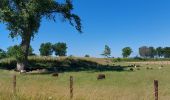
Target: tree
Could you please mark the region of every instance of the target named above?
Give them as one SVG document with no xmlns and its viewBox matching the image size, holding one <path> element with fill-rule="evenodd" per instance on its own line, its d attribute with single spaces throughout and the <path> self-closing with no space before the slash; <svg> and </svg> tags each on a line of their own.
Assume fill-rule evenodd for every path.
<svg viewBox="0 0 170 100">
<path fill-rule="evenodd" d="M 52 44 L 49 42 L 45 43 L 42 43 L 39 50 L 40 51 L 40 55 L 43 56 L 48 56 L 52 55 L 53 51 Z"/>
<path fill-rule="evenodd" d="M 139 48 L 139 55 L 142 57 L 146 58 L 148 54 L 147 55 L 148 49 L 148 47 L 147 46 L 143 46 Z"/>
<path fill-rule="evenodd" d="M 22 56 L 21 52 L 19 51 L 21 51 L 21 47 L 18 45 L 13 45 L 15 46 L 11 46 L 7 48 L 7 56 L 10 57 L 14 57 L 18 59 L 20 59 L 20 56 Z M 29 57 L 31 55 L 33 55 L 33 49 L 30 45 L 28 53 Z"/>
<path fill-rule="evenodd" d="M 5 58 L 7 56 L 5 51 L 1 49 L 0 50 L 0 59 Z"/>
<path fill-rule="evenodd" d="M 87 58 L 91 56 L 87 54 L 83 57 L 87 57 Z"/>
<path fill-rule="evenodd" d="M 35 55 L 37 55 L 33 53 L 34 50 L 31 45 L 30 45 L 28 53 L 29 56 Z"/>
<path fill-rule="evenodd" d="M 156 54 L 159 58 L 162 57 L 163 57 L 164 53 L 164 49 L 161 47 L 157 47 L 156 50 Z"/>
<path fill-rule="evenodd" d="M 111 48 L 107 45 L 105 45 L 105 48 L 102 54 L 100 55 L 104 55 L 103 56 L 108 58 L 109 57 L 111 56 Z"/>
<path fill-rule="evenodd" d="M 130 47 L 126 47 L 122 49 L 122 54 L 124 58 L 126 58 L 130 56 L 132 52 L 132 49 Z"/>
<path fill-rule="evenodd" d="M 149 48 L 148 55 L 150 58 L 154 58 L 156 54 L 156 51 L 154 47 L 149 47 L 148 50 Z"/>
<path fill-rule="evenodd" d="M 67 44 L 66 43 L 62 43 L 60 42 L 53 45 L 53 51 L 54 51 L 56 56 L 66 56 L 67 50 Z"/>
<path fill-rule="evenodd" d="M 28 63 L 28 54 L 31 38 L 32 40 L 37 32 L 38 32 L 42 19 L 45 18 L 48 20 L 51 20 L 56 21 L 56 15 L 60 15 L 67 21 L 69 21 L 72 26 L 76 26 L 75 27 L 79 32 L 83 32 L 81 30 L 81 19 L 77 15 L 72 13 L 73 7 L 71 0 L 66 0 L 66 2 L 62 3 L 57 2 L 59 1 L 53 0 L 1 0 L 0 5 L 0 22 L 3 22 L 1 23 L 6 24 L 7 28 L 10 32 L 10 37 L 13 38 L 17 37 L 17 36 L 21 37 L 21 45 L 20 43 L 21 48 L 20 51 L 22 55 L 21 54 L 19 58 L 17 58 L 17 70 L 22 71 L 20 70 L 24 70 Z"/>
<path fill-rule="evenodd" d="M 20 47 L 21 46 L 15 45 L 13 46 L 11 46 L 7 48 L 7 56 L 10 57 L 14 57 L 19 60 L 20 60 L 24 59 L 21 57 L 23 57 L 23 53 L 20 52 L 22 51 Z"/>
<path fill-rule="evenodd" d="M 166 58 L 170 58 L 170 47 L 166 47 L 163 49 L 164 53 L 164 57 Z"/>
<path fill-rule="evenodd" d="M 151 47 L 143 46 L 139 48 L 139 53 L 141 57 L 148 58 L 154 58 L 156 55 L 156 51 L 154 47 Z"/>
</svg>

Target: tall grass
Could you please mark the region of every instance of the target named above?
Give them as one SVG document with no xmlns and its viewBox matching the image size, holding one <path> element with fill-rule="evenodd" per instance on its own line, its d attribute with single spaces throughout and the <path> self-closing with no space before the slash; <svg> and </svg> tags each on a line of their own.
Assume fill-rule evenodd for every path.
<svg viewBox="0 0 170 100">
<path fill-rule="evenodd" d="M 58 79 L 57 77 L 53 77 L 49 74 L 40 74 L 36 75 L 28 74 L 22 75 L 18 74 L 13 71 L 0 70 L 0 100 L 51 100 L 49 99 L 56 100 L 69 100 L 69 77 L 71 74 L 74 78 L 74 96 L 73 100 L 154 100 L 154 96 L 153 81 L 155 79 L 159 80 L 159 99 L 162 100 L 169 100 L 170 98 L 170 78 L 169 80 L 170 73 L 170 69 L 169 65 L 164 65 L 163 69 L 159 70 L 158 67 L 161 65 L 142 65 L 140 69 L 141 70 L 135 70 L 134 72 L 126 71 L 116 72 L 118 71 L 91 72 L 93 71 L 70 72 L 60 73 Z M 17 74 L 17 94 L 15 97 L 12 93 L 12 76 L 14 73 Z M 104 73 L 106 75 L 106 79 L 104 80 L 97 80 L 96 76 L 100 73 Z M 153 70 L 147 70 L 146 67 L 148 66 L 153 67 Z"/>
</svg>

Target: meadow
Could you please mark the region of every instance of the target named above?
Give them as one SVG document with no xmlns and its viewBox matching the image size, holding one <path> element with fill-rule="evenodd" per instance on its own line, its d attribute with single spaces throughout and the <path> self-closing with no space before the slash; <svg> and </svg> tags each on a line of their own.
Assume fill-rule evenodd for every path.
<svg viewBox="0 0 170 100">
<path fill-rule="evenodd" d="M 60 72 L 58 77 L 53 77 L 50 73 L 38 74 L 21 74 L 17 73 L 12 70 L 8 70 L 0 69 L 0 100 L 70 100 L 69 87 L 69 77 L 72 76 L 74 77 L 74 95 L 73 100 L 154 100 L 154 88 L 153 81 L 158 79 L 159 83 L 159 100 L 170 100 L 170 77 L 169 79 L 170 73 L 170 67 L 169 63 L 161 61 L 161 65 L 164 66 L 159 70 L 160 64 L 154 63 L 136 63 L 140 66 L 138 70 L 134 68 L 134 71 L 130 71 L 126 66 L 130 64 L 134 64 L 136 62 L 115 62 L 112 67 L 119 66 L 125 66 L 124 70 L 110 70 L 98 71 L 94 70 L 80 71 L 72 71 Z M 15 96 L 12 90 L 12 77 L 13 73 L 17 75 L 17 88 Z M 97 75 L 102 73 L 106 75 L 106 79 L 101 80 L 97 80 Z M 148 67 L 152 67 L 152 69 L 147 69 Z"/>
</svg>

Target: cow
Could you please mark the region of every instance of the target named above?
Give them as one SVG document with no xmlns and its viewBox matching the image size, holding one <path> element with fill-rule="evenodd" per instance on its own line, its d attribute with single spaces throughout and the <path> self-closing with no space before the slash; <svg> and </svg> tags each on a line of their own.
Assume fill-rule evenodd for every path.
<svg viewBox="0 0 170 100">
<path fill-rule="evenodd" d="M 97 76 L 97 80 L 105 79 L 105 77 L 106 79 L 105 74 L 100 74 Z"/>
</svg>

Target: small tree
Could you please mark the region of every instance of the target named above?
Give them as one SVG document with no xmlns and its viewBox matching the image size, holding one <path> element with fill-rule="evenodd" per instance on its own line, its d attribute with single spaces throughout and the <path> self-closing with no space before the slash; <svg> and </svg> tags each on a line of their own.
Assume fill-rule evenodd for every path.
<svg viewBox="0 0 170 100">
<path fill-rule="evenodd" d="M 108 58 L 109 57 L 111 56 L 111 48 L 107 45 L 105 45 L 105 48 L 102 54 L 100 55 L 104 55 L 103 56 Z"/>
<path fill-rule="evenodd" d="M 7 56 L 9 57 L 13 57 L 17 59 L 18 60 L 22 60 L 24 56 L 23 53 L 20 52 L 22 51 L 20 47 L 21 46 L 15 45 L 13 46 L 11 46 L 7 48 Z"/>
<path fill-rule="evenodd" d="M 85 57 L 90 57 L 90 55 L 86 54 Z"/>
<path fill-rule="evenodd" d="M 131 55 L 132 51 L 133 50 L 129 47 L 126 47 L 122 49 L 122 56 L 125 58 L 129 57 Z"/>
<path fill-rule="evenodd" d="M 43 56 L 48 56 L 52 55 L 53 51 L 52 46 L 53 45 L 49 42 L 45 43 L 42 43 L 39 50 L 40 51 L 40 55 Z"/>
<path fill-rule="evenodd" d="M 5 51 L 1 49 L 0 50 L 0 59 L 5 58 L 7 56 Z"/>
<path fill-rule="evenodd" d="M 66 56 L 67 50 L 67 44 L 66 43 L 62 43 L 60 42 L 53 45 L 53 51 L 54 51 L 56 56 Z"/>
<path fill-rule="evenodd" d="M 21 51 L 21 47 L 18 45 L 13 45 L 15 46 L 11 46 L 7 48 L 7 56 L 10 57 L 15 57 L 16 59 L 20 59 L 20 56 L 23 56 L 20 51 Z M 29 57 L 31 55 L 33 55 L 33 49 L 30 45 L 28 53 Z"/>
</svg>

